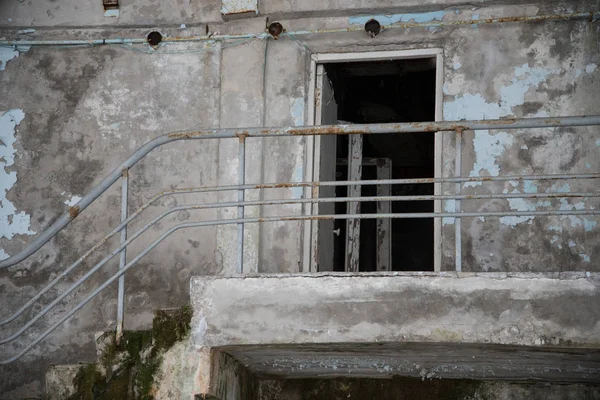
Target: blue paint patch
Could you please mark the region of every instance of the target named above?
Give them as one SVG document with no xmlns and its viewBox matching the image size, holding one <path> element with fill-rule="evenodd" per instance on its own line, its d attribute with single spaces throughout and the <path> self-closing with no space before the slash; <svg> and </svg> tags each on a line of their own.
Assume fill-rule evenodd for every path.
<svg viewBox="0 0 600 400">
<path fill-rule="evenodd" d="M 455 70 L 459 70 L 461 68 L 462 64 L 460 62 L 456 62 L 455 64 L 454 62 L 453 69 Z"/>
<path fill-rule="evenodd" d="M 523 187 L 524 193 L 529 193 L 529 194 L 533 193 L 537 193 L 538 189 L 537 185 L 532 181 L 524 181 Z"/>
<path fill-rule="evenodd" d="M 408 22 L 412 21 L 416 23 L 422 23 L 434 21 L 442 21 L 443 18 L 449 11 L 432 11 L 434 12 L 418 13 L 394 14 L 382 15 L 360 16 L 350 17 L 348 20 L 350 24 L 354 24 L 363 25 L 371 19 L 376 19 L 382 26 L 387 26 L 402 22 Z"/>
<path fill-rule="evenodd" d="M 293 99 L 292 104 L 290 109 L 293 120 L 294 126 L 300 126 L 304 125 L 304 116 L 305 102 L 303 97 Z"/>
<path fill-rule="evenodd" d="M 292 177 L 291 182 L 302 182 L 303 174 L 303 166 L 299 163 L 294 170 L 293 176 Z M 294 199 L 298 199 L 302 198 L 303 194 L 303 188 L 301 187 L 292 187 L 291 190 L 292 196 Z"/>
<path fill-rule="evenodd" d="M 3 112 L 0 112 L 0 141 L 5 145 L 0 145 L 0 238 L 5 238 L 10 240 L 16 235 L 32 235 L 36 233 L 30 230 L 30 215 L 22 211 L 18 211 L 15 205 L 6 197 L 8 193 L 17 181 L 17 172 L 13 170 L 7 170 L 7 167 L 11 167 L 14 163 L 16 152 L 15 144 L 17 139 L 16 134 L 16 127 L 21 123 L 25 116 L 24 112 L 20 109 L 14 109 Z"/>
<path fill-rule="evenodd" d="M 480 94 L 467 93 L 455 96 L 454 100 L 445 102 L 443 106 L 444 119 L 454 121 L 469 120 L 499 119 L 513 114 L 513 108 L 523 104 L 525 100 L 525 94 L 530 90 L 548 79 L 548 77 L 558 71 L 554 69 L 540 68 L 531 68 L 527 63 L 514 68 L 514 76 L 510 84 L 500 88 L 500 102 L 489 102 Z M 498 176 L 499 167 L 496 163 L 496 158 L 502 155 L 506 149 L 513 145 L 513 136 L 503 132 L 493 135 L 484 130 L 475 132 L 475 143 L 476 162 L 469 176 L 479 176 L 480 170 L 487 170 L 491 176 Z M 481 182 L 470 182 L 464 186 L 477 186 Z M 445 86 L 444 92 L 449 95 L 448 90 Z"/>
<path fill-rule="evenodd" d="M 550 193 L 567 193 L 571 191 L 570 185 L 567 183 L 562 184 L 564 185 L 553 184 L 551 188 L 550 189 Z"/>
<path fill-rule="evenodd" d="M 456 211 L 456 204 L 455 200 L 446 200 L 444 206 L 444 211 L 448 213 L 452 213 Z M 443 217 L 442 220 L 443 225 L 454 224 L 455 222 L 455 218 L 453 217 Z"/>
<path fill-rule="evenodd" d="M 585 165 L 587 169 L 590 169 L 591 168 L 591 164 L 589 162 L 585 162 Z"/>
<path fill-rule="evenodd" d="M 583 221 L 583 225 L 586 232 L 590 232 L 597 224 L 597 222 L 595 221 L 589 220 L 584 218 Z"/>
<path fill-rule="evenodd" d="M 595 143 L 597 147 L 600 147 L 600 139 L 597 139 Z"/>
</svg>

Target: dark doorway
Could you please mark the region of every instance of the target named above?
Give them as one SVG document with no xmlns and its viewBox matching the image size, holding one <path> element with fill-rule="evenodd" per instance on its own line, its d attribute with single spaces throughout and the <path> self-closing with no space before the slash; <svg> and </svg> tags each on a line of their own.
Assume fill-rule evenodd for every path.
<svg viewBox="0 0 600 400">
<path fill-rule="evenodd" d="M 325 64 L 325 71 L 337 104 L 337 119 L 339 123 L 381 123 L 427 121 L 435 121 L 436 58 L 425 58 L 367 62 L 335 63 Z M 363 160 L 387 159 L 391 161 L 391 179 L 434 177 L 434 135 L 430 133 L 411 134 L 397 134 L 363 135 Z M 434 222 L 432 218 L 415 219 L 392 219 L 391 224 L 391 269 L 397 271 L 434 271 Z M 359 265 L 360 271 L 376 271 L 377 231 L 375 220 L 362 220 L 360 224 L 360 252 Z M 334 238 L 333 270 L 344 271 L 345 259 L 346 221 L 337 219 L 333 228 L 341 233 Z M 434 212 L 434 201 L 396 201 L 391 204 L 391 212 L 396 213 Z M 433 184 L 409 184 L 391 186 L 391 194 L 396 196 L 433 194 Z M 347 159 L 349 142 L 348 135 L 337 136 L 336 159 Z M 376 168 L 363 161 L 362 179 L 376 179 Z M 348 180 L 348 167 L 338 162 L 336 170 L 336 180 Z M 376 202 L 362 202 L 360 213 L 376 213 Z M 376 185 L 362 187 L 361 196 L 376 196 Z M 346 214 L 346 203 L 336 203 L 335 213 Z M 347 196 L 347 187 L 336 188 L 336 197 Z"/>
</svg>

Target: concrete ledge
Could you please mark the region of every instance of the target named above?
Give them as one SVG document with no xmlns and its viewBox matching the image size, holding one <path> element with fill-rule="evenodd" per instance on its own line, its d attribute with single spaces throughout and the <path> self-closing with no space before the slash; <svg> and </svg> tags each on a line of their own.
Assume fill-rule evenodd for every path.
<svg viewBox="0 0 600 400">
<path fill-rule="evenodd" d="M 325 273 L 297 275 L 266 275 L 247 277 L 194 277 L 191 282 L 191 296 L 194 309 L 193 340 L 195 345 L 211 347 L 244 344 L 359 343 L 390 342 L 483 343 L 538 346 L 542 345 L 580 347 L 600 347 L 600 280 L 597 273 L 544 274 L 505 274 L 407 273 L 337 274 Z"/>
</svg>

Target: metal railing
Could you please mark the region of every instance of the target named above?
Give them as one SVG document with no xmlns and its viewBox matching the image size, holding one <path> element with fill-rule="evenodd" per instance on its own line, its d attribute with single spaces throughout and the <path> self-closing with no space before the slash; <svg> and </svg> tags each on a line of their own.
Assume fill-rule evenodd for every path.
<svg viewBox="0 0 600 400">
<path fill-rule="evenodd" d="M 116 280 L 119 281 L 118 297 L 117 338 L 122 334 L 124 307 L 124 274 L 143 257 L 173 233 L 181 229 L 206 226 L 237 225 L 237 272 L 243 273 L 244 224 L 280 221 L 303 221 L 333 219 L 373 219 L 436 218 L 455 217 L 455 252 L 456 270 L 461 271 L 461 218 L 472 217 L 600 215 L 600 209 L 561 210 L 461 212 L 460 201 L 476 199 L 535 199 L 600 197 L 600 192 L 554 193 L 508 193 L 464 195 L 459 192 L 463 184 L 469 182 L 543 181 L 581 179 L 600 179 L 600 173 L 549 175 L 533 175 L 482 177 L 460 177 L 462 158 L 462 134 L 464 130 L 515 129 L 550 127 L 600 125 L 600 116 L 571 117 L 408 123 L 236 129 L 220 129 L 172 133 L 158 137 L 142 146 L 48 228 L 19 253 L 0 262 L 0 268 L 8 268 L 24 260 L 42 247 L 118 180 L 121 179 L 122 195 L 121 223 L 77 260 L 61 272 L 14 313 L 0 321 L 0 327 L 15 320 L 36 303 L 62 279 L 78 267 L 112 237 L 120 233 L 120 244 L 67 289 L 33 316 L 11 335 L 0 340 L 0 345 L 14 341 L 118 254 L 120 254 L 119 270 L 16 354 L 0 362 L 5 365 L 21 357 Z M 407 179 L 351 180 L 347 181 L 252 184 L 245 184 L 245 140 L 250 137 L 284 137 L 316 135 L 370 134 L 456 131 L 455 177 Z M 239 185 L 187 188 L 164 191 L 155 195 L 131 215 L 127 214 L 129 169 L 152 150 L 165 144 L 180 140 L 233 138 L 239 138 Z M 348 202 L 417 201 L 424 200 L 455 200 L 455 212 L 300 215 L 246 218 L 244 214 L 245 207 L 254 206 Z M 402 185 L 423 183 L 456 184 L 456 193 L 431 195 L 310 198 L 244 201 L 245 190 L 293 188 L 313 188 L 333 186 Z M 223 208 L 237 207 L 237 219 L 192 222 L 176 225 L 167 230 L 127 263 L 126 251 L 128 246 L 151 227 L 168 215 L 176 211 Z M 182 205 L 170 208 L 157 216 L 128 238 L 127 226 L 161 197 L 174 194 L 218 192 L 237 191 L 239 200 L 231 202 Z"/>
</svg>

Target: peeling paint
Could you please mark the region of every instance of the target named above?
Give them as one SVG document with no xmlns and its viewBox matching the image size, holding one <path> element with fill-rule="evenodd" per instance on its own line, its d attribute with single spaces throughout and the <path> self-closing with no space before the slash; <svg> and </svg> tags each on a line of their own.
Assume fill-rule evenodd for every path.
<svg viewBox="0 0 600 400">
<path fill-rule="evenodd" d="M 444 102 L 444 117 L 448 120 L 465 120 L 498 119 L 513 115 L 513 108 L 522 105 L 525 101 L 525 95 L 529 89 L 536 87 L 547 80 L 550 75 L 555 74 L 559 70 L 544 68 L 533 68 L 526 64 L 514 68 L 514 74 L 511 83 L 500 88 L 500 102 L 489 102 L 480 94 L 473 94 L 469 93 L 458 95 L 452 100 Z M 502 155 L 506 149 L 513 145 L 513 137 L 505 132 L 499 132 L 491 135 L 487 130 L 475 131 L 474 147 L 476 160 L 473 169 L 469 175 L 473 177 L 480 176 L 481 172 L 487 171 L 490 176 L 498 176 L 500 167 L 496 163 L 496 158 Z M 465 187 L 482 185 L 482 182 L 467 182 Z M 450 89 L 445 86 L 444 91 L 447 95 Z"/>
<path fill-rule="evenodd" d="M 354 24 L 363 25 L 371 19 L 376 19 L 380 24 L 384 26 L 402 22 L 409 22 L 422 23 L 434 21 L 441 21 L 445 15 L 449 13 L 448 11 L 432 11 L 434 12 L 397 14 L 361 16 L 350 17 L 348 20 L 350 24 Z"/>
<path fill-rule="evenodd" d="M 237 14 L 249 12 L 253 12 L 258 13 L 258 0 L 222 0 L 221 13 L 224 15 Z"/>
<path fill-rule="evenodd" d="M 566 216 L 562 216 L 561 219 L 564 220 L 569 220 L 571 227 L 575 228 L 579 227 L 583 227 L 586 232 L 590 231 L 597 225 L 596 221 L 586 218 L 582 218 L 578 216 L 570 215 Z M 581 201 L 572 204 L 568 202 L 566 198 L 561 198 L 559 210 L 563 211 L 580 210 L 585 209 L 585 204 Z"/>
<path fill-rule="evenodd" d="M 538 209 L 538 207 L 548 207 L 552 205 L 550 201 L 542 201 L 532 202 L 526 199 L 520 198 L 509 198 L 507 201 L 511 210 L 516 211 L 534 211 Z M 500 218 L 500 223 L 506 225 L 513 227 L 519 224 L 527 222 L 529 225 L 535 217 L 533 216 L 506 216 Z M 523 181 L 523 193 L 538 193 L 538 186 L 532 181 Z M 517 188 L 519 183 L 515 181 L 511 181 L 510 184 L 514 187 L 510 193 L 522 193 Z M 507 188 L 502 192 L 508 193 Z"/>
<path fill-rule="evenodd" d="M 551 193 L 569 193 L 571 190 L 570 186 L 568 183 L 560 184 L 554 183 L 556 184 L 553 184 L 548 192 Z"/>
<path fill-rule="evenodd" d="M 460 69 L 462 65 L 460 62 L 455 62 L 453 66 L 453 68 L 455 71 Z"/>
<path fill-rule="evenodd" d="M 304 126 L 304 116 L 305 102 L 303 97 L 299 97 L 292 100 L 290 110 L 293 118 L 293 122 L 294 126 Z"/>
<path fill-rule="evenodd" d="M 65 200 L 64 203 L 65 204 L 70 207 L 72 207 L 78 203 L 82 198 L 82 197 L 74 195 L 69 199 Z"/>
<path fill-rule="evenodd" d="M 456 211 L 456 205 L 455 200 L 446 200 L 444 204 L 444 208 L 445 212 L 452 213 Z M 443 225 L 454 224 L 455 222 L 455 218 L 453 217 L 443 217 L 442 220 Z"/>
<path fill-rule="evenodd" d="M 0 238 L 4 237 L 10 240 L 16 235 L 32 235 L 36 233 L 30 230 L 30 215 L 21 211 L 19 213 L 13 203 L 6 198 L 7 194 L 17 181 L 17 175 L 16 171 L 7 171 L 7 167 L 13 166 L 16 152 L 14 145 L 16 141 L 15 132 L 16 127 L 21 123 L 25 116 L 24 112 L 19 109 L 14 109 L 4 112 L 0 116 L 0 139 L 5 145 L 0 147 L 0 188 Z"/>
<path fill-rule="evenodd" d="M 108 9 L 110 10 L 105 10 L 104 15 L 105 17 L 109 17 L 118 18 L 120 15 L 119 9 Z"/>
<path fill-rule="evenodd" d="M 590 258 L 587 254 L 583 253 L 580 253 L 579 255 L 582 259 L 584 262 L 588 262 L 588 264 L 591 260 Z"/>
<path fill-rule="evenodd" d="M 472 170 L 468 175 L 474 177 L 481 176 L 482 172 L 487 171 L 488 176 L 498 176 L 501 168 L 495 163 L 496 158 L 502 155 L 506 149 L 512 146 L 514 141 L 513 136 L 505 132 L 499 132 L 493 135 L 487 131 L 476 131 L 474 135 L 475 162 Z M 464 184 L 465 187 L 481 185 L 481 182 L 468 182 Z"/>
<path fill-rule="evenodd" d="M 20 54 L 29 50 L 30 46 L 14 46 L 6 47 L 0 46 L 0 71 L 5 70 L 7 63 L 11 60 L 19 56 Z"/>
<path fill-rule="evenodd" d="M 303 176 L 303 167 L 302 163 L 297 163 L 292 177 L 291 182 L 302 182 Z M 303 189 L 305 188 L 299 187 L 293 187 L 291 188 L 292 198 L 297 199 L 299 199 L 303 197 Z"/>
<path fill-rule="evenodd" d="M 591 74 L 596 70 L 597 66 L 595 63 L 591 63 L 586 66 L 585 71 L 587 74 Z"/>
</svg>

